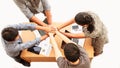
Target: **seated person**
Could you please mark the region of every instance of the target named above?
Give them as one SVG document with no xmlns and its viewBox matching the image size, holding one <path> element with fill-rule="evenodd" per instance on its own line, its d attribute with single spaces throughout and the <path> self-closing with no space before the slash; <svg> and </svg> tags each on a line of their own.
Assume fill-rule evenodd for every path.
<svg viewBox="0 0 120 68">
<path fill-rule="evenodd" d="M 47 26 L 52 24 L 52 20 L 51 7 L 48 1 L 49 0 L 13 0 L 16 5 L 23 13 L 28 19 L 30 22 L 33 22 L 39 25 L 43 26 Z M 44 18 L 45 17 L 44 21 L 40 20 L 43 18 L 39 19 L 36 15 L 37 14 L 43 14 Z M 39 30 L 40 34 L 43 35 L 45 34 L 45 32 L 41 30 Z"/>
<path fill-rule="evenodd" d="M 84 32 L 80 33 L 65 33 L 63 32 L 61 33 L 70 38 L 91 38 L 92 40 L 92 42 L 91 42 L 94 49 L 94 56 L 97 56 L 103 53 L 103 48 L 106 43 L 108 43 L 109 39 L 108 41 L 108 37 L 107 32 L 108 34 L 106 26 L 104 24 L 96 13 L 90 11 L 86 11 L 84 12 L 80 12 L 77 14 L 76 14 L 74 18 L 64 23 L 57 28 L 60 29 L 71 24 L 75 23 L 79 25 L 80 26 L 82 26 L 82 31 Z"/>
<path fill-rule="evenodd" d="M 62 54 L 59 49 L 57 44 L 53 36 L 54 34 L 53 33 L 49 33 L 50 38 L 52 46 L 53 46 L 55 53 L 55 55 L 57 62 L 59 68 L 90 68 L 90 60 L 85 50 L 79 45 L 78 45 L 62 34 L 60 32 L 56 31 L 55 30 L 56 35 L 57 35 L 62 39 L 66 42 L 64 43 L 68 43 L 64 46 L 63 51 L 64 49 L 64 56 Z M 65 56 L 65 58 L 63 57 Z"/>
<path fill-rule="evenodd" d="M 24 60 L 20 57 L 22 49 L 23 50 L 29 48 L 35 45 L 41 43 L 39 42 L 47 38 L 48 36 L 49 35 L 45 35 L 39 38 L 37 38 L 34 40 L 23 43 L 18 31 L 23 30 L 33 30 L 38 29 L 39 30 L 43 30 L 47 32 L 51 31 L 51 29 L 47 27 L 39 26 L 35 24 L 29 23 L 30 24 L 25 23 L 21 23 L 19 24 L 9 25 L 9 26 L 3 29 L 1 33 L 2 37 L 2 42 L 6 52 L 8 56 L 12 57 L 14 60 L 24 65 L 24 66 L 28 66 L 29 67 L 30 66 L 30 62 L 28 62 Z"/>
</svg>

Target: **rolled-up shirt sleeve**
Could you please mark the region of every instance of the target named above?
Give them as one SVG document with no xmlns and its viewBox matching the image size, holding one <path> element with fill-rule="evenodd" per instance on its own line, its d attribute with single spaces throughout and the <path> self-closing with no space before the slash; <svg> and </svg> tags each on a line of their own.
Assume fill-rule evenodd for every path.
<svg viewBox="0 0 120 68">
<path fill-rule="evenodd" d="M 20 0 L 14 0 L 14 1 L 16 4 L 24 14 L 29 20 L 33 15 L 34 15 L 30 10 L 25 2 L 26 1 Z"/>
</svg>

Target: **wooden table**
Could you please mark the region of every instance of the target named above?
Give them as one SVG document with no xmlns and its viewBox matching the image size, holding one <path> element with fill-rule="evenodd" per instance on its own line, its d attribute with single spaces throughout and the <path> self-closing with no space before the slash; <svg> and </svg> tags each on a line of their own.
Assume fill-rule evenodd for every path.
<svg viewBox="0 0 120 68">
<path fill-rule="evenodd" d="M 30 62 L 56 62 L 55 55 L 53 48 L 52 48 L 51 52 L 49 56 L 45 56 L 40 54 L 40 55 L 27 51 L 27 49 L 23 50 L 21 54 L 21 58 L 22 58 L 27 61 Z M 93 48 L 91 45 L 91 39 L 90 38 L 86 38 L 84 44 L 84 46 L 83 46 L 87 52 L 89 56 L 90 60 L 91 59 L 94 57 L 94 53 Z M 36 39 L 35 38 L 35 34 L 32 32 L 28 30 L 26 31 L 22 31 L 21 36 L 23 40 L 23 42 L 27 42 L 28 41 Z M 59 38 L 56 34 L 55 39 L 58 45 L 60 50 L 62 53 L 63 55 L 63 50 L 61 48 L 62 39 L 60 38 Z M 68 26 L 63 29 L 62 30 L 66 29 L 69 30 L 70 26 Z M 59 24 L 55 24 L 56 26 Z"/>
</svg>

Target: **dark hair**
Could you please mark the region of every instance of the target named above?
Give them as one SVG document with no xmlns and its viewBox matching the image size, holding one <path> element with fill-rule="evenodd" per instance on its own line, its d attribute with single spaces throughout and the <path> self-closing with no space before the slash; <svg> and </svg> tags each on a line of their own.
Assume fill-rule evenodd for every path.
<svg viewBox="0 0 120 68">
<path fill-rule="evenodd" d="M 6 27 L 8 28 L 4 28 L 2 31 L 2 36 L 4 40 L 9 41 L 14 41 L 15 39 L 18 35 L 18 30 L 14 28 L 10 27 Z"/>
<path fill-rule="evenodd" d="M 72 61 L 70 62 L 74 62 L 78 60 L 80 56 L 80 51 L 78 47 L 77 48 L 76 44 L 72 43 L 69 43 L 65 45 L 64 50 L 64 54 L 67 60 Z"/>
<path fill-rule="evenodd" d="M 80 25 L 88 25 L 87 30 L 91 33 L 94 29 L 94 19 L 91 17 L 92 16 L 85 12 L 81 12 L 79 13 L 75 16 L 75 22 Z"/>
</svg>

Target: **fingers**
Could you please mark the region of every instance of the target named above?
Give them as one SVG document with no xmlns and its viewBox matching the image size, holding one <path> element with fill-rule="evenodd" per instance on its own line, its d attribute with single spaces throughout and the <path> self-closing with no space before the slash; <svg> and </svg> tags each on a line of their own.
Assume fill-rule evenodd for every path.
<svg viewBox="0 0 120 68">
<path fill-rule="evenodd" d="M 49 33 L 48 32 L 49 36 L 53 36 L 55 34 L 53 33 Z"/>
<path fill-rule="evenodd" d="M 52 25 L 49 25 L 48 28 L 49 32 L 47 33 L 54 33 L 55 35 L 55 31 L 58 29 L 54 26 Z"/>
<path fill-rule="evenodd" d="M 54 35 L 53 36 L 57 33 L 55 32 L 58 31 L 57 27 L 53 25 L 46 25 L 48 26 L 44 26 L 44 30 L 46 33 L 47 34 L 50 36 L 50 35 Z"/>
<path fill-rule="evenodd" d="M 56 31 L 56 27 L 52 25 L 49 25 L 50 30 L 51 28 L 51 32 L 52 32 Z"/>
</svg>

